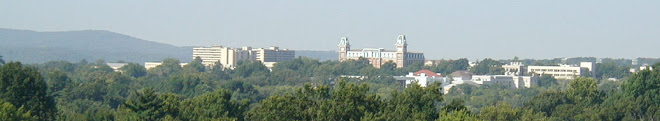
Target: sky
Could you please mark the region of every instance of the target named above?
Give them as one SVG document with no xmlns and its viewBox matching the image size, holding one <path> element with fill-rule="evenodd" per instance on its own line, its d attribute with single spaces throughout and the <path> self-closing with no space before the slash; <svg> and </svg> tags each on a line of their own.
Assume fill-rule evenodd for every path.
<svg viewBox="0 0 660 121">
<path fill-rule="evenodd" d="M 353 48 L 379 48 L 394 49 L 397 35 L 403 34 L 407 37 L 409 51 L 424 52 L 427 59 L 450 59 L 467 58 L 471 60 L 487 58 L 510 59 L 515 57 L 541 59 L 568 57 L 610 57 L 615 58 L 660 57 L 660 1 L 656 0 L 525 0 L 431 0 L 427 1 L 415 0 L 336 0 L 195 0 L 191 1 L 173 0 L 115 0 L 109 1 L 91 0 L 0 0 L 0 28 L 19 29 L 41 31 L 107 30 L 143 39 L 179 46 L 205 46 L 220 45 L 234 47 L 248 46 L 257 47 L 277 46 L 297 50 L 338 50 L 337 45 L 341 37 L 348 37 Z"/>
</svg>

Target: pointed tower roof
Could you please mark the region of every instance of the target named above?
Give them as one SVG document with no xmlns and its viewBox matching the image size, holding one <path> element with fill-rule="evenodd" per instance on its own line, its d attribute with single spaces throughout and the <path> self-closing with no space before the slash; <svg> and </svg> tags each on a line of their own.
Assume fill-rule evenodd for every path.
<svg viewBox="0 0 660 121">
<path fill-rule="evenodd" d="M 399 46 L 401 45 L 406 46 L 407 45 L 407 41 L 405 35 L 398 35 L 396 45 Z"/>
<path fill-rule="evenodd" d="M 350 46 L 349 41 L 347 38 L 348 37 L 342 37 L 338 46 Z"/>
</svg>

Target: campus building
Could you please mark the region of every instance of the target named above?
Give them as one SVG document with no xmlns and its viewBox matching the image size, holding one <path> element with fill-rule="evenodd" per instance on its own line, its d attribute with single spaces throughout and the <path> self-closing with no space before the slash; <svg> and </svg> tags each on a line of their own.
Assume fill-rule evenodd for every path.
<svg viewBox="0 0 660 121">
<path fill-rule="evenodd" d="M 595 70 L 594 72 L 595 67 L 593 63 L 591 62 L 581 62 L 579 66 L 575 65 L 570 65 L 548 66 L 527 66 L 527 72 L 535 74 L 548 75 L 552 75 L 554 78 L 559 79 L 573 79 L 576 77 L 584 76 L 595 75 Z"/>
<path fill-rule="evenodd" d="M 163 62 L 145 62 L 144 67 L 148 70 L 156 67 L 163 64 Z M 178 64 L 182 67 L 188 64 L 189 63 L 180 63 Z"/>
<path fill-rule="evenodd" d="M 396 67 L 399 68 L 412 64 L 416 62 L 423 63 L 424 61 L 424 54 L 416 52 L 408 52 L 407 45 L 407 41 L 405 35 L 399 35 L 395 44 L 396 48 L 394 51 L 390 50 L 386 50 L 383 48 L 374 48 L 356 49 L 352 49 L 350 44 L 348 38 L 345 37 L 341 38 L 339 45 L 338 44 L 339 49 L 339 53 L 338 60 L 341 61 L 352 60 L 356 60 L 362 58 L 367 59 L 373 66 L 378 68 L 387 62 L 392 62 L 396 63 Z"/>
<path fill-rule="evenodd" d="M 529 88 L 537 85 L 539 79 L 537 75 L 529 76 L 503 75 L 473 75 L 473 73 L 465 71 L 458 71 L 451 74 L 451 77 L 443 77 L 440 73 L 436 73 L 429 70 L 421 70 L 416 72 L 411 72 L 407 75 L 403 76 L 394 76 L 395 80 L 401 81 L 404 87 L 408 87 L 408 85 L 416 83 L 422 87 L 426 87 L 434 83 L 440 83 L 440 86 L 443 87 L 443 93 L 448 93 L 452 87 L 462 84 L 467 84 L 475 86 L 488 85 L 492 85 L 496 84 L 504 86 L 512 89 L 523 88 Z"/>
<path fill-rule="evenodd" d="M 237 62 L 242 60 L 255 61 L 259 61 L 263 63 L 268 67 L 271 68 L 275 63 L 285 61 L 289 61 L 295 59 L 295 51 L 286 49 L 280 49 L 279 47 L 259 48 L 244 47 L 240 48 L 234 48 L 219 46 L 213 46 L 211 47 L 201 47 L 193 48 L 193 59 L 198 57 L 202 60 L 202 64 L 206 66 L 211 66 L 218 62 L 226 68 L 232 68 L 236 66 Z"/>
</svg>

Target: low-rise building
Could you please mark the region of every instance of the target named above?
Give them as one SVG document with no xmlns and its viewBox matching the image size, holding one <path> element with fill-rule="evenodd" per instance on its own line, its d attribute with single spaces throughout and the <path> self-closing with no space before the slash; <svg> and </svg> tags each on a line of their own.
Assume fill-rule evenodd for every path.
<svg viewBox="0 0 660 121">
<path fill-rule="evenodd" d="M 396 76 L 394 77 L 396 80 L 403 81 L 403 86 L 406 87 L 410 84 L 416 83 L 423 87 L 425 87 L 433 83 L 442 83 L 440 84 L 443 88 L 443 93 L 448 93 L 450 89 L 454 86 L 462 84 L 467 84 L 475 86 L 486 85 L 490 85 L 497 84 L 508 87 L 513 89 L 520 88 L 529 88 L 538 84 L 538 76 L 526 76 L 504 75 L 473 75 L 468 72 L 461 71 L 452 73 L 452 74 L 457 74 L 456 76 L 448 77 L 443 77 L 441 74 L 433 72 L 429 70 L 421 70 L 416 72 L 412 72 L 407 75 L 403 76 Z"/>
<path fill-rule="evenodd" d="M 161 63 L 163 62 L 145 62 L 145 68 L 148 70 L 156 67 L 163 64 Z M 182 67 L 188 64 L 189 63 L 180 63 L 181 68 Z"/>
<path fill-rule="evenodd" d="M 576 77 L 584 76 L 589 75 L 595 75 L 593 69 L 595 69 L 593 63 L 589 62 L 581 62 L 580 65 L 581 66 L 571 65 L 548 66 L 528 66 L 527 68 L 527 72 L 537 74 L 546 75 L 550 75 L 557 79 L 573 79 Z"/>
<path fill-rule="evenodd" d="M 120 68 L 128 64 L 129 63 L 107 63 L 105 64 L 112 68 L 115 72 L 121 72 Z"/>
<path fill-rule="evenodd" d="M 433 83 L 439 82 L 440 83 L 445 84 L 449 84 L 450 79 L 446 77 L 443 77 L 441 74 L 433 72 L 429 70 L 419 70 L 421 71 L 413 72 L 415 73 L 411 72 L 408 75 L 404 76 L 405 81 L 405 85 L 404 86 L 415 83 L 419 84 L 421 87 L 425 87 Z"/>
</svg>

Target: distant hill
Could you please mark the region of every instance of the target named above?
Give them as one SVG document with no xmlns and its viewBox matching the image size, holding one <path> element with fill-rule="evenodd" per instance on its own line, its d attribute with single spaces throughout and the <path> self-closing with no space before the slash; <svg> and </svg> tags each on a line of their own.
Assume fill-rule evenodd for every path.
<svg viewBox="0 0 660 121">
<path fill-rule="evenodd" d="M 26 30 L 4 29 L 0 27 L 0 55 L 4 61 L 19 61 L 23 63 L 40 63 L 61 60 L 72 62 L 77 62 L 85 59 L 91 62 L 102 59 L 108 62 L 124 61 L 142 63 L 146 61 L 160 61 L 166 58 L 174 58 L 178 59 L 182 62 L 190 62 L 192 54 L 192 46 L 179 47 L 171 45 L 141 39 L 109 31 L 99 30 L 66 31 L 60 32 L 41 32 Z M 296 50 L 296 56 L 302 56 L 322 60 L 337 60 L 337 52 L 331 51 Z"/>
<path fill-rule="evenodd" d="M 0 55 L 7 61 L 19 61 L 25 63 L 41 63 L 56 60 L 63 60 L 73 62 L 77 62 L 83 59 L 93 62 L 100 58 L 108 62 L 113 62 L 121 60 L 129 62 L 136 62 L 141 63 L 147 61 L 159 61 L 168 58 L 175 58 L 180 60 L 186 62 L 191 60 L 192 50 L 190 47 L 180 47 L 156 42 L 148 41 L 133 37 L 108 31 L 98 30 L 69 31 L 61 32 L 39 32 L 26 30 L 0 29 Z"/>
</svg>

